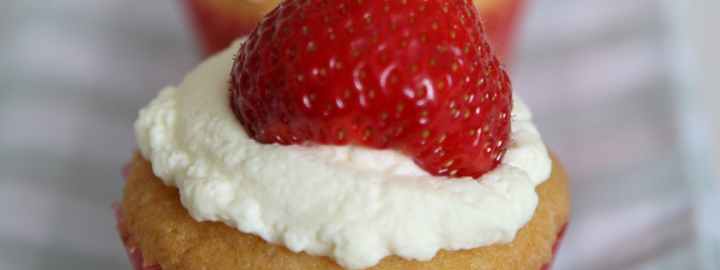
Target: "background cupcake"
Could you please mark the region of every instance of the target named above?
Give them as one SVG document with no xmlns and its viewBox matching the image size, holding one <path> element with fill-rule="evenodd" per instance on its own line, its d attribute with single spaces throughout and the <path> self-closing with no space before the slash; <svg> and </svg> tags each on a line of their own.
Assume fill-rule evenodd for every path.
<svg viewBox="0 0 720 270">
<path fill-rule="evenodd" d="M 278 4 L 281 0 L 184 0 L 188 14 L 194 24 L 200 42 L 206 54 L 212 54 L 228 46 L 233 40 L 250 32 L 261 18 Z M 510 53 L 513 46 L 513 38 L 525 0 L 473 0 L 483 18 L 492 43 L 499 56 L 504 57 Z"/>
</svg>

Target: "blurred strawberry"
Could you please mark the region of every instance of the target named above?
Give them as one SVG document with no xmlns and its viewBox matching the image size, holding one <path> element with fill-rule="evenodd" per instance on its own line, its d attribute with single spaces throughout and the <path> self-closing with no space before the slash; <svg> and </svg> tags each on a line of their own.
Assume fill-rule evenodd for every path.
<svg viewBox="0 0 720 270">
<path fill-rule="evenodd" d="M 523 8 L 525 4 L 525 0 L 473 0 L 480 12 L 486 27 L 487 34 L 495 53 L 503 60 L 510 56 L 514 42 L 514 33 L 521 16 Z"/>
<path fill-rule="evenodd" d="M 278 4 L 281 0 L 185 0 L 187 12 L 194 24 L 205 53 L 209 55 L 227 47 L 232 41 L 241 36 L 249 34 L 263 16 Z M 497 55 L 504 59 L 511 51 L 513 42 L 512 37 L 525 0 L 473 0 L 484 20 L 491 44 Z"/>
</svg>

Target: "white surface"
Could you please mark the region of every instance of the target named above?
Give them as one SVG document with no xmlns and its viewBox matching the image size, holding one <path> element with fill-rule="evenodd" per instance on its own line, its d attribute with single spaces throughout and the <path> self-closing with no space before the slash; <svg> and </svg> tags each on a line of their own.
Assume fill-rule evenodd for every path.
<svg viewBox="0 0 720 270">
<path fill-rule="evenodd" d="M 693 164 L 707 164 L 708 157 L 695 154 L 718 142 L 706 134 L 689 132 L 684 128 L 707 126 L 709 117 L 694 117 L 693 110 L 700 101 L 714 99 L 715 95 L 687 98 L 686 93 L 699 93 L 681 83 L 687 78 L 675 78 L 672 69 L 679 60 L 671 56 L 674 36 L 660 0 L 533 0 L 511 76 L 517 89 L 533 110 L 545 140 L 564 162 L 572 178 L 574 216 L 565 244 L 561 249 L 556 270 L 657 269 L 720 269 L 717 265 L 698 261 L 705 252 L 697 252 L 698 237 L 709 246 L 718 246 L 705 235 L 718 233 L 718 226 L 706 226 L 696 213 L 719 213 L 718 207 L 697 201 L 690 186 L 714 176 L 712 164 L 695 168 Z M 0 1 L 0 215 L 0 269 L 130 269 L 115 233 L 110 203 L 120 197 L 122 182 L 119 170 L 134 150 L 132 127 L 138 109 L 149 101 L 163 85 L 178 81 L 199 60 L 176 1 L 164 1 L 74 0 L 29 1 L 9 0 Z M 702 0 L 687 13 L 699 27 L 691 40 L 703 40 L 719 25 L 702 22 L 712 19 L 717 0 Z M 704 72 L 717 71 L 709 54 L 718 44 L 693 41 L 698 46 Z M 702 86 L 716 87 L 718 75 L 709 74 L 710 82 L 696 82 Z M 717 110 L 712 104 L 705 112 Z"/>
<path fill-rule="evenodd" d="M 686 154 L 690 163 L 693 190 L 697 207 L 695 211 L 700 245 L 699 252 L 704 259 L 703 266 L 707 269 L 720 268 L 720 217 L 717 213 L 720 208 L 720 172 L 717 165 L 720 147 L 720 108 L 717 104 L 720 99 L 720 59 L 720 35 L 710 34 L 720 23 L 720 17 L 715 15 L 720 8 L 720 2 L 712 0 L 686 1 L 673 1 L 667 0 L 666 6 L 669 16 L 673 18 L 671 22 L 675 53 L 677 57 L 675 68 L 678 86 L 687 90 L 687 94 L 679 97 L 684 108 L 679 121 L 686 131 L 684 138 L 689 149 Z"/>
<path fill-rule="evenodd" d="M 166 87 L 150 104 L 142 109 L 135 125 L 137 143 L 143 156 L 151 161 L 154 173 L 167 184 L 178 188 L 183 205 L 197 221 L 221 221 L 242 231 L 256 235 L 271 243 L 281 244 L 292 251 L 330 257 L 343 267 L 351 269 L 364 269 L 375 265 L 386 256 L 395 255 L 410 260 L 430 261 L 440 250 L 460 250 L 511 242 L 517 233 L 532 217 L 539 202 L 535 187 L 548 179 L 551 173 L 552 161 L 532 119 L 530 111 L 518 96 L 514 96 L 509 147 L 500 165 L 477 180 L 470 177 L 452 179 L 429 175 L 409 157 L 393 150 L 377 150 L 354 146 L 309 146 L 261 144 L 249 137 L 233 113 L 227 87 L 234 60 L 242 41 L 238 41 L 234 45 L 209 59 L 190 72 L 179 85 Z"/>
</svg>

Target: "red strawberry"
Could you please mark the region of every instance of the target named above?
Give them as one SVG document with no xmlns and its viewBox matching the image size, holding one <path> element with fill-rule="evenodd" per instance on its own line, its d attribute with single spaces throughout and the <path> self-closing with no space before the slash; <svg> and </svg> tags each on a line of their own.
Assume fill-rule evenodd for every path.
<svg viewBox="0 0 720 270">
<path fill-rule="evenodd" d="M 512 104 L 511 86 L 507 75 L 489 48 L 477 11 L 470 0 L 290 0 L 284 2 L 267 16 L 252 33 L 240 50 L 233 68 L 230 91 L 232 108 L 250 136 L 262 143 L 297 144 L 314 143 L 340 145 L 351 144 L 380 149 L 394 149 L 412 157 L 418 165 L 433 175 L 478 177 L 497 166 L 506 150 L 510 128 L 510 115 Z"/>
</svg>

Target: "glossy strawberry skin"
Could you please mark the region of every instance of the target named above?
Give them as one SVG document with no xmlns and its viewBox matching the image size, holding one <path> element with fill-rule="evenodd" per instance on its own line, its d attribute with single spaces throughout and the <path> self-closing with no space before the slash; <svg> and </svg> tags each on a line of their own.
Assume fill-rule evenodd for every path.
<svg viewBox="0 0 720 270">
<path fill-rule="evenodd" d="M 512 99 L 510 80 L 489 48 L 478 14 L 470 1 L 414 0 L 388 1 L 353 0 L 308 0 L 304 1 L 285 1 L 268 15 L 252 33 L 240 50 L 233 68 L 230 92 L 232 109 L 250 136 L 262 143 L 357 145 L 380 149 L 395 149 L 413 158 L 418 165 L 433 175 L 478 177 L 497 166 L 508 145 Z"/>
</svg>

